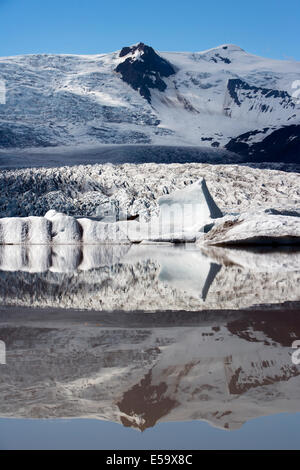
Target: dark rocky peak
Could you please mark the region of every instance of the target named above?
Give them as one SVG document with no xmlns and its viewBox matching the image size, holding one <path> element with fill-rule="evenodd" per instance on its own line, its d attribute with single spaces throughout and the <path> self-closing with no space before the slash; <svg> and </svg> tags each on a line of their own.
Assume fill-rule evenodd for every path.
<svg viewBox="0 0 300 470">
<path fill-rule="evenodd" d="M 151 50 L 155 53 L 155 51 L 150 47 L 141 42 L 137 44 L 132 46 L 124 46 L 120 52 L 119 57 L 123 57 L 129 54 L 133 54 L 137 51 L 141 51 L 142 52 L 146 51 Z"/>
<path fill-rule="evenodd" d="M 240 106 L 241 104 L 239 99 L 238 92 L 242 92 L 244 96 L 249 98 L 253 98 L 257 95 L 259 95 L 266 99 L 271 98 L 276 98 L 282 100 L 287 104 L 294 108 L 295 106 L 294 102 L 291 96 L 285 91 L 274 89 L 269 89 L 261 87 L 253 86 L 242 80 L 238 78 L 233 79 L 229 79 L 227 84 L 227 88 L 229 93 L 231 97 L 234 101 L 236 105 Z"/>
<path fill-rule="evenodd" d="M 121 78 L 134 89 L 139 91 L 140 94 L 151 104 L 151 94 L 150 89 L 157 89 L 160 91 L 164 91 L 167 86 L 161 77 L 168 77 L 176 73 L 174 67 L 166 60 L 156 53 L 154 49 L 142 43 L 139 43 L 130 47 L 124 47 L 120 52 L 119 57 L 124 57 L 124 61 L 118 64 L 115 70 L 116 72 L 121 74 Z"/>
</svg>

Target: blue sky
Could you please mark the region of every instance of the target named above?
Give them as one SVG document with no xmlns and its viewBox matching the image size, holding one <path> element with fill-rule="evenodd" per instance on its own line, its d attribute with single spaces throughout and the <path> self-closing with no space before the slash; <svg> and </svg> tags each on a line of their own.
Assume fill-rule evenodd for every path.
<svg viewBox="0 0 300 470">
<path fill-rule="evenodd" d="M 225 43 L 234 43 L 252 53 L 272 58 L 300 60 L 299 36 L 300 14 L 300 0 L 253 0 L 246 2 L 234 0 L 203 1 L 198 0 L 60 0 L 0 0 L 0 56 L 33 53 L 93 53 L 110 52 L 140 41 L 144 42 L 161 51 L 199 51 Z"/>
</svg>

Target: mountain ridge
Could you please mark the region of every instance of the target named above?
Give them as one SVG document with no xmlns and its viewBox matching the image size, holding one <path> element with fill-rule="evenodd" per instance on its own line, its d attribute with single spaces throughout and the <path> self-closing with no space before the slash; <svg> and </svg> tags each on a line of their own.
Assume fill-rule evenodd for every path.
<svg viewBox="0 0 300 470">
<path fill-rule="evenodd" d="M 0 58 L 0 79 L 6 84 L 6 103 L 0 105 L 0 149 L 17 148 L 111 144 L 173 145 L 177 146 L 192 145 L 223 149 L 237 140 L 252 149 L 245 154 L 250 161 L 272 161 L 272 149 L 263 151 L 252 146 L 267 137 L 276 142 L 276 131 L 285 127 L 294 126 L 298 133 L 289 141 L 289 135 L 278 150 L 275 161 L 283 160 L 287 139 L 289 143 L 288 161 L 297 162 L 300 149 L 300 139 L 298 126 L 300 122 L 300 106 L 292 85 L 300 78 L 300 62 L 266 59 L 247 53 L 238 46 L 226 44 L 201 52 L 159 52 L 141 42 L 109 54 L 87 55 L 63 54 L 34 54 Z M 234 152 L 244 156 L 244 152 L 236 145 Z"/>
</svg>

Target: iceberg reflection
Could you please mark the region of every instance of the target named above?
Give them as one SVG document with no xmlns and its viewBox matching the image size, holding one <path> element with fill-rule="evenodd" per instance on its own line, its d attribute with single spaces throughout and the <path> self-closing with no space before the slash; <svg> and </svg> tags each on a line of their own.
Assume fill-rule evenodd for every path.
<svg viewBox="0 0 300 470">
<path fill-rule="evenodd" d="M 76 246 L 72 245 L 0 246 L 0 297 L 2 305 L 40 307 L 51 307 L 84 309 L 102 311 L 122 310 L 131 311 L 237 309 L 264 304 L 280 304 L 284 302 L 300 300 L 300 251 L 283 250 L 276 252 L 267 249 L 254 251 L 218 248 L 207 248 L 202 251 L 194 245 L 167 246 L 141 245 L 92 245 Z"/>
</svg>

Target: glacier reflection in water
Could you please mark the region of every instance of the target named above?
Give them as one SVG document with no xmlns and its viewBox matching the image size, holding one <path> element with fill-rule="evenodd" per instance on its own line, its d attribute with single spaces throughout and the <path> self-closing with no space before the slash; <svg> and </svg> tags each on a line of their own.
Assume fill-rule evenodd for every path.
<svg viewBox="0 0 300 470">
<path fill-rule="evenodd" d="M 299 292 L 300 270 L 300 252 L 287 250 L 275 251 L 265 249 L 256 251 L 216 248 L 200 249 L 193 245 L 180 246 L 128 245 L 89 245 L 81 246 L 71 245 L 45 246 L 37 245 L 33 246 L 0 246 L 0 297 L 2 305 L 40 307 L 51 307 L 84 309 L 102 311 L 124 310 L 129 311 L 183 310 L 236 309 L 264 304 L 278 304 L 288 301 L 298 301 L 300 296 Z"/>
</svg>

